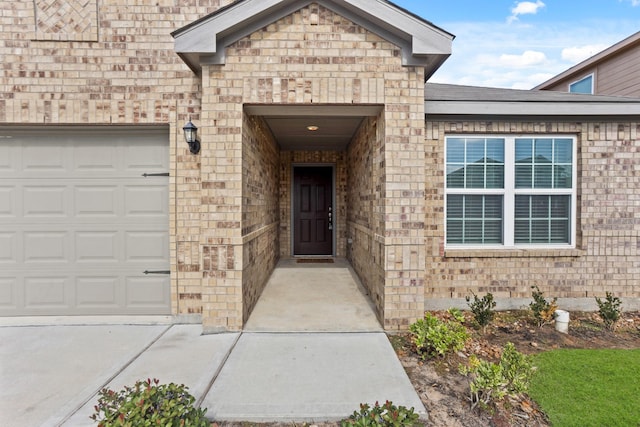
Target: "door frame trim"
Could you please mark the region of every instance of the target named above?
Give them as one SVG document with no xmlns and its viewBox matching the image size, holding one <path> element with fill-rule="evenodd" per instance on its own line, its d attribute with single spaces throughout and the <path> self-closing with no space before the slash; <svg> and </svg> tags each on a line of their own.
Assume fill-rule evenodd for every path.
<svg viewBox="0 0 640 427">
<path fill-rule="evenodd" d="M 338 226 L 338 216 L 336 213 L 336 202 L 337 198 L 336 191 L 336 163 L 305 163 L 296 162 L 291 163 L 290 170 L 291 181 L 289 190 L 291 195 L 290 202 L 290 225 L 291 229 L 290 238 L 290 255 L 293 257 L 299 256 L 310 257 L 314 257 L 307 255 L 296 255 L 294 242 L 295 238 L 295 223 L 294 219 L 295 199 L 295 190 L 294 173 L 296 168 L 313 167 L 326 167 L 331 168 L 331 176 L 332 198 L 331 202 L 333 207 L 333 230 L 331 230 L 332 234 L 332 253 L 329 255 L 317 255 L 320 256 L 335 256 L 337 245 L 336 239 Z"/>
</svg>

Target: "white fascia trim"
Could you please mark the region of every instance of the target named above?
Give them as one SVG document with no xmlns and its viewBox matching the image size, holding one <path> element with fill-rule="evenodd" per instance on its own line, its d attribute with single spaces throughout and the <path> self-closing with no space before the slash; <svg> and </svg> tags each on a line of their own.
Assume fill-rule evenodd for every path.
<svg viewBox="0 0 640 427">
<path fill-rule="evenodd" d="M 589 103 L 567 102 L 502 102 L 480 101 L 426 101 L 425 106 L 425 115 L 432 115 L 524 115 L 532 115 L 551 116 L 555 115 L 570 116 L 640 116 L 640 103 L 630 102 L 611 103 L 595 102 Z"/>
</svg>

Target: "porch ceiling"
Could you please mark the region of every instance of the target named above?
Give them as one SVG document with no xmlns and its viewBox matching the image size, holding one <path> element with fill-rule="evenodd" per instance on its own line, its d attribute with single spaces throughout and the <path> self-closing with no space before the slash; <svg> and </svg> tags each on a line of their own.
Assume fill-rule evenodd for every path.
<svg viewBox="0 0 640 427">
<path fill-rule="evenodd" d="M 245 111 L 251 115 L 262 116 L 282 150 L 291 151 L 344 151 L 352 139 L 366 116 L 377 116 L 383 107 L 377 105 L 371 106 L 301 106 L 245 105 Z M 309 130 L 308 126 L 316 126 L 318 130 Z"/>
</svg>

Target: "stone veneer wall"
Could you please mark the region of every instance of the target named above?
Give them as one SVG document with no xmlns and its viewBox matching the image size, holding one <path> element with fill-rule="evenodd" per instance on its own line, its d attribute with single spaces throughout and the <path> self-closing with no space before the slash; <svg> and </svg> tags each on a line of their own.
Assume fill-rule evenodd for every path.
<svg viewBox="0 0 640 427">
<path fill-rule="evenodd" d="M 562 304 L 595 308 L 594 297 L 603 295 L 608 291 L 621 298 L 627 307 L 639 307 L 640 289 L 638 278 L 640 269 L 640 123 L 575 122 L 427 121 L 425 144 L 427 163 L 426 236 L 427 255 L 425 296 L 427 308 L 451 304 L 454 299 L 463 298 L 473 292 L 481 294 L 490 292 L 502 300 L 503 306 L 513 305 L 520 298 L 532 299 L 530 286 L 537 285 L 549 297 L 569 298 Z M 519 134 L 570 134 L 578 136 L 578 166 L 577 246 L 575 250 L 466 251 L 444 249 L 444 138 L 447 133 L 466 134 L 504 133 Z"/>
<path fill-rule="evenodd" d="M 191 117 L 201 130 L 209 124 L 200 122 L 201 82 L 175 53 L 171 32 L 229 4 L 233 0 L 159 0 L 155 1 L 105 0 L 30 1 L 0 0 L 0 55 L 2 62 L 0 73 L 0 124 L 61 125 L 169 125 L 170 157 L 170 244 L 172 313 L 177 314 L 198 314 L 202 313 L 201 290 L 203 274 L 210 275 L 212 261 L 218 263 L 217 253 L 213 258 L 208 247 L 201 248 L 200 229 L 209 225 L 202 221 L 201 200 L 217 183 L 201 182 L 201 157 L 190 154 L 182 136 L 181 126 Z M 201 270 L 202 263 L 207 263 L 207 273 Z"/>
<path fill-rule="evenodd" d="M 334 229 L 334 234 L 336 241 L 336 256 L 344 257 L 346 252 L 346 205 L 347 183 L 347 169 L 344 152 L 332 151 L 282 151 L 280 158 L 280 230 L 279 234 L 280 248 L 280 257 L 292 257 L 292 169 L 293 165 L 325 165 L 334 167 L 335 186 Z"/>
<path fill-rule="evenodd" d="M 378 317 L 382 320 L 384 313 L 385 296 L 384 283 L 384 248 L 382 236 L 384 232 L 383 225 L 377 220 L 382 203 L 382 197 L 381 188 L 378 184 L 383 171 L 381 165 L 382 154 L 381 150 L 384 131 L 380 131 L 379 126 L 384 127 L 383 113 L 376 117 L 366 118 L 348 148 L 347 160 L 349 165 L 348 181 L 347 220 L 348 231 L 346 236 L 352 240 L 348 247 L 347 257 L 376 306 Z"/>
<path fill-rule="evenodd" d="M 203 306 L 203 325 L 206 330 L 236 330 L 241 328 L 243 314 L 235 302 L 242 286 L 242 199 L 239 195 L 242 172 L 242 130 L 243 104 L 375 104 L 384 106 L 385 120 L 381 163 L 386 171 L 376 184 L 383 198 L 374 220 L 381 231 L 385 276 L 385 327 L 392 329 L 404 327 L 421 315 L 424 302 L 424 228 L 424 150 L 422 146 L 424 126 L 424 74 L 421 68 L 403 67 L 399 48 L 325 8 L 312 4 L 236 42 L 227 48 L 224 65 L 204 65 L 202 111 L 203 135 L 202 182 L 225 183 L 227 187 L 214 193 L 203 190 L 201 211 L 208 221 L 202 221 L 200 243 L 210 251 L 224 253 L 222 271 L 215 269 L 205 271 L 202 290 Z M 286 253 L 288 238 L 281 238 L 281 252 Z M 227 295 L 227 303 L 220 300 L 220 295 Z M 287 201 L 281 198 L 281 205 L 287 209 Z M 346 236 L 346 230 L 338 235 Z"/>
<path fill-rule="evenodd" d="M 242 158 L 243 173 L 242 208 L 243 264 L 242 283 L 243 324 L 247 320 L 274 269 L 279 257 L 279 165 L 280 157 L 279 148 L 263 118 L 244 115 Z"/>
</svg>

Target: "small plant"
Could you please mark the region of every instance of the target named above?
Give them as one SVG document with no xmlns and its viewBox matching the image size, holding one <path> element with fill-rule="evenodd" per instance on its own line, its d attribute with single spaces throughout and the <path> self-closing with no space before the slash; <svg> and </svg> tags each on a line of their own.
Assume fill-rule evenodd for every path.
<svg viewBox="0 0 640 427">
<path fill-rule="evenodd" d="M 437 356 L 443 356 L 448 353 L 461 350 L 469 337 L 467 330 L 458 320 L 452 320 L 444 321 L 427 312 L 424 319 L 420 319 L 414 323 L 410 325 L 409 329 L 413 336 L 413 341 L 416 347 L 417 352 L 421 355 L 424 360 L 428 355 Z"/>
<path fill-rule="evenodd" d="M 550 302 L 545 299 L 543 292 L 539 290 L 538 286 L 532 286 L 532 296 L 534 300 L 529 306 L 532 311 L 537 323 L 538 327 L 541 327 L 553 321 L 555 317 L 555 312 L 558 308 L 557 303 L 557 298 L 555 298 Z"/>
<path fill-rule="evenodd" d="M 499 363 L 494 363 L 479 359 L 474 354 L 470 357 L 468 366 L 460 365 L 459 372 L 469 378 L 471 408 L 473 409 L 479 404 L 486 407 L 491 403 L 501 400 L 506 396 L 514 397 L 527 391 L 534 372 L 531 358 L 517 351 L 512 343 L 506 343 Z"/>
<path fill-rule="evenodd" d="M 102 389 L 99 393 L 98 403 L 95 407 L 95 412 L 90 418 L 98 423 L 98 427 L 152 426 L 175 427 L 207 427 L 211 424 L 204 416 L 206 409 L 194 408 L 195 398 L 187 392 L 188 388 L 183 385 L 177 385 L 173 383 L 160 385 L 158 379 L 144 381 L 137 381 L 133 387 L 126 386 L 121 390 L 116 392 L 107 388 Z"/>
<path fill-rule="evenodd" d="M 465 297 L 466 301 L 470 308 L 478 325 L 483 328 L 483 334 L 486 330 L 486 326 L 494 319 L 495 315 L 494 309 L 496 305 L 492 294 L 488 293 L 480 299 L 475 293 L 472 292 L 473 298 L 473 303 L 469 296 Z"/>
<path fill-rule="evenodd" d="M 598 313 L 604 322 L 606 328 L 612 331 L 614 330 L 617 322 L 620 319 L 622 310 L 621 309 L 621 301 L 618 297 L 614 297 L 610 292 L 606 292 L 606 296 L 604 301 L 597 297 L 595 298 L 597 303 L 599 307 L 599 311 Z"/>
<path fill-rule="evenodd" d="M 448 313 L 457 321 L 461 323 L 463 323 L 465 319 L 463 312 L 460 309 L 452 307 L 447 310 Z"/>
<path fill-rule="evenodd" d="M 360 404 L 360 411 L 355 411 L 348 419 L 341 421 L 341 427 L 355 426 L 360 427 L 370 426 L 373 427 L 385 427 L 389 426 L 398 427 L 408 427 L 420 425 L 419 421 L 419 416 L 414 411 L 413 407 L 409 409 L 403 406 L 396 407 L 392 402 L 387 401 L 381 407 L 377 401 L 372 408 L 367 404 Z"/>
</svg>

